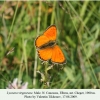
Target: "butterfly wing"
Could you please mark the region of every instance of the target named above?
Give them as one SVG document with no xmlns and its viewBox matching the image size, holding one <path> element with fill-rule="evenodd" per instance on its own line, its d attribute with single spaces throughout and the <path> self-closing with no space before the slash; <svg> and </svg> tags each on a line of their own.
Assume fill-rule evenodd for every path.
<svg viewBox="0 0 100 100">
<path fill-rule="evenodd" d="M 61 64 L 65 63 L 65 57 L 62 51 L 58 45 L 57 45 L 53 47 L 51 60 L 54 64 L 55 63 Z"/>
<path fill-rule="evenodd" d="M 40 36 L 36 38 L 35 43 L 36 47 L 38 48 L 43 45 L 49 42 L 50 41 L 55 41 L 56 39 L 57 30 L 55 25 L 53 25 L 48 28 L 47 29 L 43 34 L 43 35 Z"/>
<path fill-rule="evenodd" d="M 49 42 L 49 40 L 46 36 L 42 35 L 38 37 L 37 37 L 35 41 L 35 46 L 38 48 L 45 44 Z"/>
<path fill-rule="evenodd" d="M 56 26 L 55 25 L 51 25 L 51 26 L 47 28 L 48 29 L 44 32 L 43 36 L 44 35 L 50 40 L 56 40 L 57 30 Z"/>
<path fill-rule="evenodd" d="M 42 33 L 44 34 L 36 38 L 38 39 L 35 40 L 35 44 L 37 48 L 40 48 L 36 51 L 38 51 L 38 54 L 40 58 L 41 59 L 45 61 L 49 60 L 50 58 L 51 60 L 51 61 L 55 63 L 62 64 L 65 62 L 65 58 L 63 53 L 59 47 L 59 46 L 56 45 L 52 47 L 52 46 L 50 47 L 49 45 L 52 45 L 49 43 L 53 43 L 53 45 L 55 44 L 54 41 L 55 43 L 57 32 L 57 30 L 55 25 L 50 26 L 44 33 Z M 42 50 L 41 48 L 42 46 Z M 51 41 L 53 42 L 50 42 Z"/>
<path fill-rule="evenodd" d="M 54 50 L 50 47 L 47 48 L 38 50 L 38 54 L 40 59 L 46 61 L 50 59 L 51 59 L 52 54 L 52 50 Z"/>
</svg>

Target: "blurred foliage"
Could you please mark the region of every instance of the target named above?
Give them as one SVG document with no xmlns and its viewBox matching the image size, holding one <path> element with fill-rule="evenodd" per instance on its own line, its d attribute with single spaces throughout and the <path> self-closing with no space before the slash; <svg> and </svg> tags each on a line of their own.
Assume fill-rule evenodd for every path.
<svg viewBox="0 0 100 100">
<path fill-rule="evenodd" d="M 28 88 L 48 88 L 55 89 L 53 88 L 70 89 L 80 89 L 89 88 L 87 89 L 96 88 L 100 88 L 100 2 L 91 1 L 35 1 L 4 1 L 0 2 L 0 88 L 6 88 L 8 84 L 8 82 L 13 80 L 14 78 L 18 77 L 18 79 L 23 81 L 24 82 L 28 82 Z M 37 36 L 44 33 L 43 32 L 47 29 L 46 28 L 53 24 L 57 25 L 57 42 L 63 51 L 67 61 L 67 63 L 63 65 L 56 65 L 52 66 L 51 62 L 45 62 L 43 65 L 39 58 L 38 59 L 34 42 Z"/>
</svg>

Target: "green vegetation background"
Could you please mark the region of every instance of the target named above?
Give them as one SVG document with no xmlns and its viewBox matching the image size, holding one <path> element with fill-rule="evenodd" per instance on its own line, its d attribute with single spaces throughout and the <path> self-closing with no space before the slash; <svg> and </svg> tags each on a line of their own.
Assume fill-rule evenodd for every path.
<svg viewBox="0 0 100 100">
<path fill-rule="evenodd" d="M 22 2 L 12 1 L 4 1 L 0 2 L 0 88 L 5 88 L 9 85 L 8 84 L 10 80 L 12 82 L 14 78 L 17 78 L 23 82 L 28 82 L 28 88 L 47 88 L 56 89 L 54 88 L 63 89 L 80 89 L 89 88 L 87 89 L 96 88 L 100 88 L 100 2 L 90 1 L 54 1 L 34 1 L 26 2 L 28 1 Z M 57 42 L 63 51 L 67 61 L 67 63 L 63 65 L 54 65 L 52 69 L 52 64 L 49 62 L 45 62 L 43 65 L 42 63 L 38 57 L 34 43 L 36 37 L 43 33 L 47 28 L 48 27 L 53 24 L 56 25 L 57 29 Z"/>
</svg>

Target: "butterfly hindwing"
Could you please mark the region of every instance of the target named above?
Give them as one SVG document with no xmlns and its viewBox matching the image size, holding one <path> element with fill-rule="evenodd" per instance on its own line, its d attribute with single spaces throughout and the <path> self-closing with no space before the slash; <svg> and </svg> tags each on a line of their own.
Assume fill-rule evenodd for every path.
<svg viewBox="0 0 100 100">
<path fill-rule="evenodd" d="M 58 45 L 54 46 L 53 48 L 51 60 L 54 64 L 55 63 L 61 64 L 65 63 L 65 57 L 62 51 Z"/>
<path fill-rule="evenodd" d="M 38 54 L 40 59 L 45 61 L 50 60 L 52 55 L 52 50 L 54 49 L 50 48 L 44 48 L 46 49 L 42 49 L 38 50 Z"/>
</svg>

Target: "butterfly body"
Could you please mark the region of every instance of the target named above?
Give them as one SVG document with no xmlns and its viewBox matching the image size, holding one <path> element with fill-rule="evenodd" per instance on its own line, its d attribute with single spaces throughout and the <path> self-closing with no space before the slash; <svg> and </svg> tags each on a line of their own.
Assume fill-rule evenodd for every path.
<svg viewBox="0 0 100 100">
<path fill-rule="evenodd" d="M 51 60 L 51 62 L 59 64 L 61 64 L 65 63 L 65 58 L 63 53 L 59 46 L 56 44 L 56 40 L 57 30 L 55 25 L 53 25 L 49 27 L 43 34 L 43 35 L 37 37 L 35 41 L 35 45 L 37 49 L 38 54 L 40 59 L 44 61 Z"/>
<path fill-rule="evenodd" d="M 40 49 L 44 49 L 50 47 L 52 47 L 56 45 L 56 41 L 49 41 L 49 42 L 44 44 L 39 47 L 38 46 L 38 51 Z"/>
</svg>

